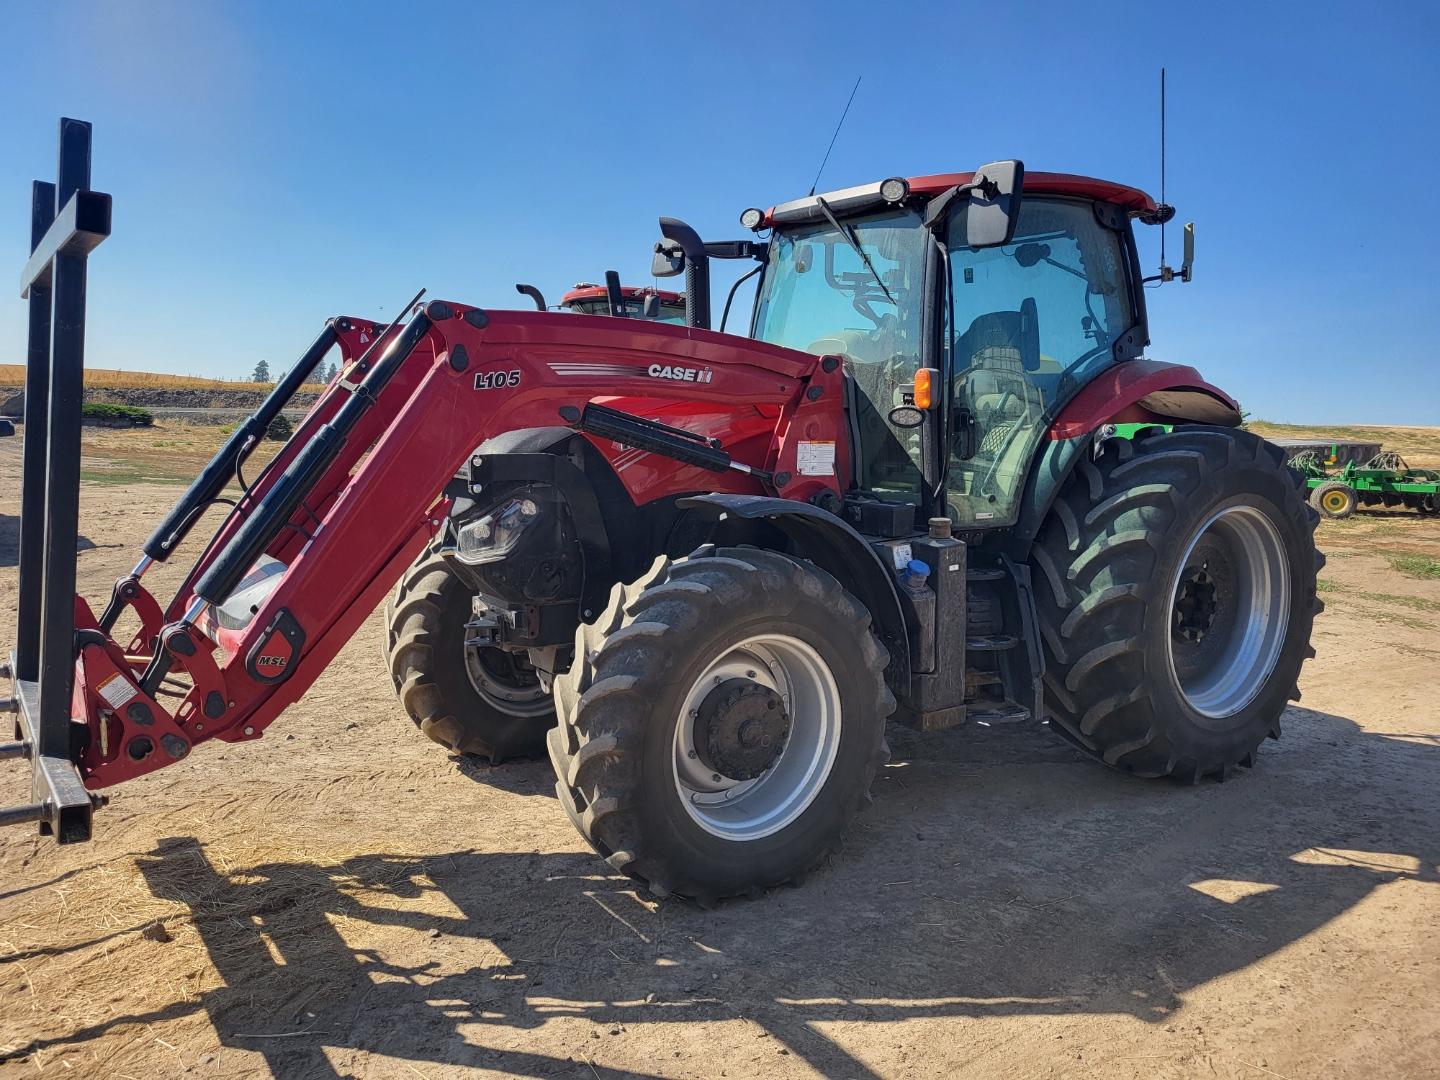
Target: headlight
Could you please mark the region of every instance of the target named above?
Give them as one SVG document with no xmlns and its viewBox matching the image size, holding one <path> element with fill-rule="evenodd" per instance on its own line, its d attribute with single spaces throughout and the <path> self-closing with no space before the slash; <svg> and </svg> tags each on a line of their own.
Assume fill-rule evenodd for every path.
<svg viewBox="0 0 1440 1080">
<path fill-rule="evenodd" d="M 539 508 L 533 500 L 526 498 L 515 498 L 504 503 L 489 514 L 461 526 L 457 532 L 456 557 L 468 565 L 479 565 L 501 560 L 513 551 L 525 534 L 539 519 Z"/>
</svg>

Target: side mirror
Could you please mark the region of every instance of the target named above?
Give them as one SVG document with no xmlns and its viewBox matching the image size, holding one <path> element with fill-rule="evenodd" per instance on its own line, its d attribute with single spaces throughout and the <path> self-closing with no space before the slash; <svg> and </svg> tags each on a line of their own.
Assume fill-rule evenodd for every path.
<svg viewBox="0 0 1440 1080">
<path fill-rule="evenodd" d="M 1183 234 L 1183 259 L 1180 274 L 1181 281 L 1189 283 L 1192 279 L 1192 267 L 1194 256 L 1194 222 L 1189 222 L 1184 225 Z"/>
<path fill-rule="evenodd" d="M 685 255 L 678 241 L 663 239 L 656 243 L 652 260 L 652 277 L 668 277 L 677 276 L 685 270 Z"/>
<path fill-rule="evenodd" d="M 652 293 L 644 296 L 642 311 L 642 317 L 647 320 L 659 320 L 661 312 L 660 299 L 658 295 Z"/>
<path fill-rule="evenodd" d="M 1018 159 L 984 165 L 976 172 L 970 186 L 966 225 L 968 246 L 975 249 L 999 246 L 1009 243 L 1013 237 L 1019 214 L 1023 186 L 1024 166 Z"/>
<path fill-rule="evenodd" d="M 622 288 L 618 271 L 608 270 L 605 274 L 608 313 L 613 317 L 628 317 L 628 312 L 624 301 Z"/>
</svg>

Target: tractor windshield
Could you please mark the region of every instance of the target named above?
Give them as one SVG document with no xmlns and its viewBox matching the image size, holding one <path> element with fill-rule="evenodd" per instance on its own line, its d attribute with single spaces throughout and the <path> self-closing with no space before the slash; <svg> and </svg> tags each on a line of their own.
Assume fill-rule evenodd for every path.
<svg viewBox="0 0 1440 1080">
<path fill-rule="evenodd" d="M 890 424 L 888 414 L 910 390 L 921 356 L 925 233 L 915 212 L 901 208 L 843 220 L 864 255 L 858 254 L 850 239 L 827 222 L 776 232 L 754 315 L 754 338 L 811 353 L 840 355 L 857 391 L 856 420 L 859 432 L 856 462 L 859 486 L 884 498 L 912 498 L 921 486 L 923 455 L 919 429 L 899 429 Z"/>
</svg>

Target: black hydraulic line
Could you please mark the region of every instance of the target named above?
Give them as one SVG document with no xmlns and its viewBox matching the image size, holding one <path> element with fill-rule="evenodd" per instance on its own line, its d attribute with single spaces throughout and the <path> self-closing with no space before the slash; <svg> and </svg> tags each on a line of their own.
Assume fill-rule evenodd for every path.
<svg viewBox="0 0 1440 1080">
<path fill-rule="evenodd" d="M 723 308 L 721 321 L 719 331 L 724 333 L 733 301 L 741 284 L 757 274 L 763 269 L 765 264 L 761 263 L 737 279 L 729 291 Z"/>
<path fill-rule="evenodd" d="M 358 421 L 374 404 L 380 392 L 434 324 L 426 314 L 420 312 L 409 323 L 402 334 L 369 371 L 328 423 L 321 425 L 308 443 L 304 446 L 195 583 L 194 596 L 208 605 L 218 605 L 228 596 L 293 515 L 297 507 L 333 461 Z"/>
<path fill-rule="evenodd" d="M 228 483 L 252 448 L 263 438 L 270 425 L 306 381 L 316 366 L 338 339 L 334 326 L 328 322 L 324 329 L 297 363 L 275 386 L 256 410 L 239 425 L 174 506 L 142 547 L 143 554 L 157 562 L 162 562 L 178 547 L 205 508 L 213 502 Z"/>
</svg>

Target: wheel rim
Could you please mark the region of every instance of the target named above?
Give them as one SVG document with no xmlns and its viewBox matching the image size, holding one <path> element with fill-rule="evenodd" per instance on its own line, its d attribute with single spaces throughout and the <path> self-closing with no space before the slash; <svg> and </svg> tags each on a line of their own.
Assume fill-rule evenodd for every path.
<svg viewBox="0 0 1440 1080">
<path fill-rule="evenodd" d="M 490 646 L 474 646 L 464 645 L 464 658 L 466 674 L 473 689 L 487 704 L 504 713 L 525 717 L 542 715 L 553 707 L 549 694 L 540 684 L 532 669 L 521 667 L 513 653 Z"/>
<path fill-rule="evenodd" d="M 1326 510 L 1332 513 L 1339 513 L 1345 510 L 1349 500 L 1343 492 L 1333 490 L 1325 494 L 1322 501 Z"/>
<path fill-rule="evenodd" d="M 1289 563 L 1278 530 L 1268 516 L 1255 507 L 1236 505 L 1217 510 L 1194 532 L 1172 582 L 1170 628 L 1166 638 L 1171 675 L 1189 706 L 1204 717 L 1217 720 L 1235 715 L 1254 700 L 1275 668 L 1286 634 L 1290 605 Z"/>
<path fill-rule="evenodd" d="M 810 645 L 786 634 L 761 634 L 735 644 L 705 667 L 686 693 L 675 724 L 673 777 L 677 794 L 690 817 L 710 834 L 734 841 L 753 841 L 772 834 L 792 823 L 813 802 L 832 770 L 840 740 L 841 714 L 839 689 L 828 665 Z M 775 759 L 758 777 L 735 780 L 706 763 L 705 733 L 697 728 L 708 697 L 719 687 L 732 685 L 742 679 L 772 692 L 782 700 L 789 719 L 788 733 Z"/>
</svg>

